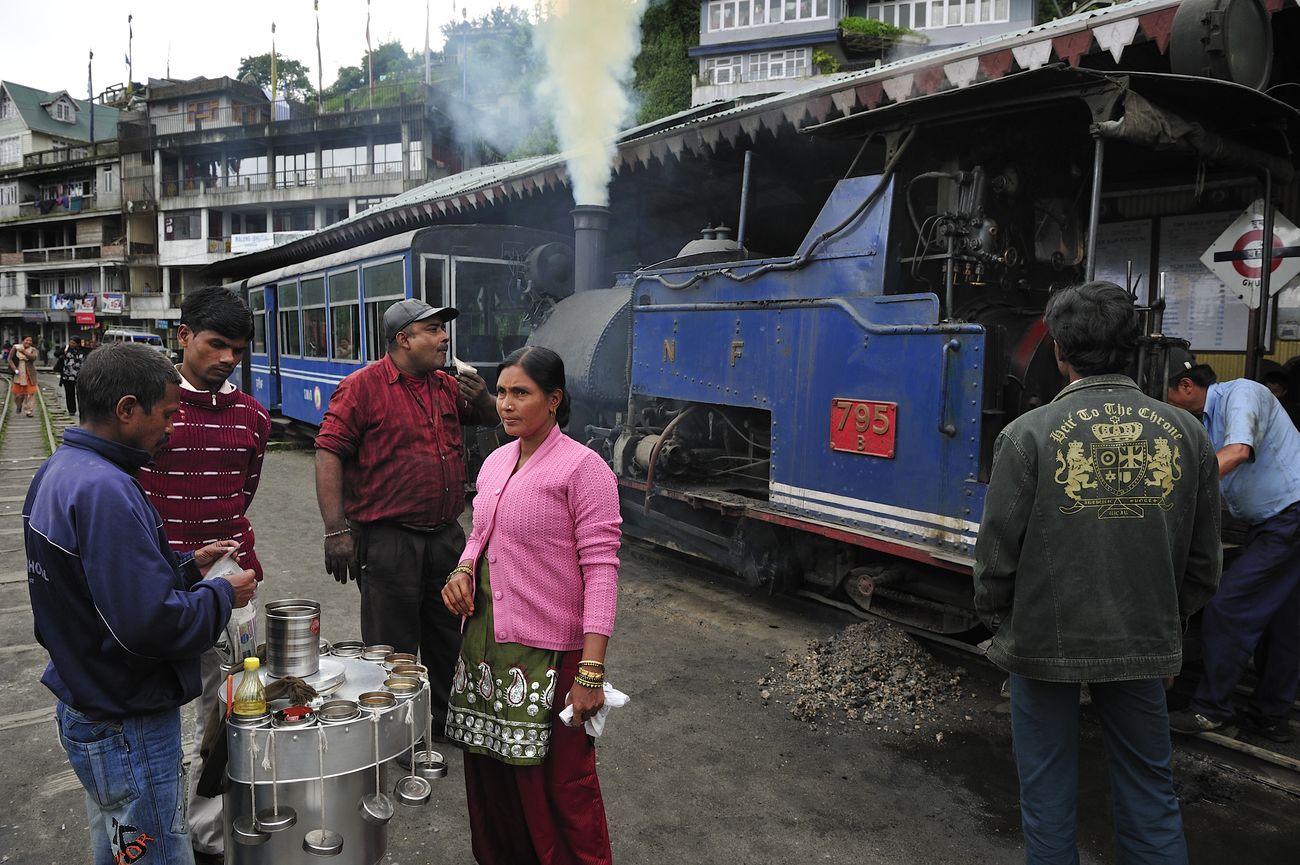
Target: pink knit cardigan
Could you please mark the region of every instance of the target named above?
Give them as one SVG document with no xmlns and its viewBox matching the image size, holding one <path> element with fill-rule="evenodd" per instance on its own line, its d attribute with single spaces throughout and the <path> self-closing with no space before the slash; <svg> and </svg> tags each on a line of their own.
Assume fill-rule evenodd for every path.
<svg viewBox="0 0 1300 865">
<path fill-rule="evenodd" d="M 597 453 L 563 434 L 557 426 L 517 473 L 511 476 L 520 452 L 518 439 L 497 449 L 485 461 L 478 475 L 472 530 L 460 560 L 474 560 L 476 572 L 479 556 L 486 553 L 488 559 L 496 640 L 567 652 L 581 648 L 585 632 L 611 635 L 615 619 L 621 520 L 616 478 Z"/>
</svg>

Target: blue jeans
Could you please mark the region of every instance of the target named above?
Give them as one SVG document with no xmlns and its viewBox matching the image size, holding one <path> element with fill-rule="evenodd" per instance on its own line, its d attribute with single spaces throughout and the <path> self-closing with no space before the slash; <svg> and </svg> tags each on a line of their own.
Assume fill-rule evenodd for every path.
<svg viewBox="0 0 1300 865">
<path fill-rule="evenodd" d="M 1300 549 L 1300 506 L 1293 505 L 1270 519 L 1250 527 L 1244 548 L 1223 574 L 1217 591 L 1206 605 L 1202 620 L 1204 671 L 1191 704 L 1194 710 L 1216 720 L 1230 720 L 1236 713 L 1231 697 L 1253 653 L 1257 654 L 1257 680 L 1250 704 L 1270 721 L 1288 719 L 1300 679 Z M 1262 642 L 1267 643 L 1267 652 L 1256 652 Z"/>
<path fill-rule="evenodd" d="M 194 860 L 186 825 L 186 782 L 183 768 L 179 709 L 111 721 L 94 721 L 61 702 L 55 706 L 60 739 L 73 769 L 87 794 L 87 810 L 95 865 L 115 865 L 139 861 L 144 865 L 193 865 Z"/>
<path fill-rule="evenodd" d="M 1089 684 L 1093 703 L 1102 723 L 1104 745 L 1109 764 L 1116 842 L 1116 861 L 1122 865 L 1187 865 L 1187 851 L 1170 765 L 1172 752 L 1164 690 L 1159 679 Z M 1044 682 L 1010 675 L 1013 745 L 1019 777 L 1026 863 L 1030 865 L 1077 865 L 1079 859 L 1076 837 L 1078 786 L 1079 684 Z"/>
</svg>

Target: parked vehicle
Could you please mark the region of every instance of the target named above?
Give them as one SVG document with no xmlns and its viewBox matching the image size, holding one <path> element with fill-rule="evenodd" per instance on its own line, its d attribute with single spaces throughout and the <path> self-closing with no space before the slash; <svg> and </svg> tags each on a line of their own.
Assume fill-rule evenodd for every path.
<svg viewBox="0 0 1300 865">
<path fill-rule="evenodd" d="M 164 354 L 174 361 L 179 362 L 179 353 L 167 347 L 159 334 L 147 331 L 122 328 L 112 328 L 105 331 L 101 343 L 126 342 L 143 345 Z"/>
</svg>

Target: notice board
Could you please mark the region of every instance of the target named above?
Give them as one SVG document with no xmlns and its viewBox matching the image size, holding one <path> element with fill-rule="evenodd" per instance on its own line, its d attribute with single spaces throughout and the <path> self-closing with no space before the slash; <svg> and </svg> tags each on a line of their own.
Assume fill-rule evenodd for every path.
<svg viewBox="0 0 1300 865">
<path fill-rule="evenodd" d="M 1202 255 L 1238 216 L 1238 210 L 1213 213 L 1166 217 L 1160 220 L 1157 273 L 1164 272 L 1166 281 L 1166 309 L 1164 317 L 1164 334 L 1188 339 L 1193 351 L 1246 351 L 1249 308 L 1201 260 Z"/>
</svg>

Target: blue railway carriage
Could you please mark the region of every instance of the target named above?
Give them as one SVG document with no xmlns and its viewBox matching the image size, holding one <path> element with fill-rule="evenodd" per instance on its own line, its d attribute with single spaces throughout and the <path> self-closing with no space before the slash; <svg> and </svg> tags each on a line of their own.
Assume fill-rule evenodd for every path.
<svg viewBox="0 0 1300 865">
<path fill-rule="evenodd" d="M 394 303 L 405 298 L 420 298 L 435 307 L 455 306 L 461 314 L 450 326 L 452 355 L 476 367 L 492 387 L 500 358 L 524 344 L 538 310 L 571 292 L 571 252 L 562 236 L 515 226 L 459 225 L 417 229 L 245 279 L 241 287 L 254 316 L 254 339 L 243 369 L 242 386 L 269 408 L 297 421 L 319 425 L 335 388 L 345 376 L 385 354 L 382 314 Z"/>
</svg>

